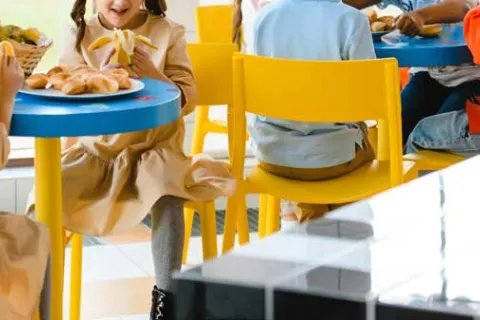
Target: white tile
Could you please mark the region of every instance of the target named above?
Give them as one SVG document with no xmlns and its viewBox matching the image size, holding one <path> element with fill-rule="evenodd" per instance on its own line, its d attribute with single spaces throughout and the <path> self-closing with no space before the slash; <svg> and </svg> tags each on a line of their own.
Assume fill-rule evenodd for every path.
<svg viewBox="0 0 480 320">
<path fill-rule="evenodd" d="M 34 181 L 33 177 L 28 179 L 28 177 L 26 178 L 20 178 L 16 179 L 16 211 L 19 212 L 24 212 L 26 208 L 26 203 L 29 195 L 33 187 Z"/>
<path fill-rule="evenodd" d="M 138 267 L 142 271 L 144 275 L 151 276 L 153 277 L 155 275 L 154 271 L 153 260 L 151 249 L 151 244 L 148 242 L 142 242 L 144 243 L 139 243 L 116 245 L 117 249 L 121 252 L 124 257 L 128 259 Z"/>
<path fill-rule="evenodd" d="M 84 247 L 83 256 L 83 267 L 82 276 L 83 282 L 84 282 L 119 279 L 124 279 L 144 277 L 145 273 L 129 259 L 115 246 L 111 246 L 98 245 L 100 246 Z M 69 248 L 66 252 L 66 272 L 69 272 L 71 263 L 71 249 Z M 69 277 L 66 277 L 66 282 L 69 282 Z"/>
<path fill-rule="evenodd" d="M 15 183 L 15 179 L 9 179 L 7 180 L 0 180 L 0 211 L 14 212 L 16 209 Z"/>
<path fill-rule="evenodd" d="M 110 318 L 106 318 L 94 319 L 95 320 L 123 320 L 123 318 L 111 317 L 113 318 L 108 317 Z"/>
<path fill-rule="evenodd" d="M 7 168 L 0 171 L 0 180 L 7 179 L 9 179 L 21 177 L 28 177 L 33 178 L 34 176 L 34 168 L 32 167 L 22 167 L 18 168 Z"/>
</svg>

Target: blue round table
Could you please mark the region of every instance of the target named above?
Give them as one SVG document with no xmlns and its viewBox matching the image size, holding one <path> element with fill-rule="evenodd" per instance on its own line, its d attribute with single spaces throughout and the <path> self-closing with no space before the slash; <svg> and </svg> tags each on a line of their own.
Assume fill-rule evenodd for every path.
<svg viewBox="0 0 480 320">
<path fill-rule="evenodd" d="M 181 117 L 181 91 L 173 85 L 149 79 L 144 79 L 145 88 L 140 92 L 127 96 L 94 101 L 90 100 L 81 102 L 65 100 L 60 101 L 34 97 L 21 93 L 17 95 L 12 119 L 11 130 L 11 136 L 35 137 L 35 194 L 36 202 L 35 213 L 38 220 L 43 222 L 49 227 L 51 235 L 52 311 L 51 319 L 62 319 L 63 315 L 64 243 L 62 205 L 61 164 L 61 148 L 60 137 L 67 137 L 90 136 L 129 132 L 149 129 L 170 123 Z M 73 279 L 75 274 L 76 278 L 81 277 L 81 265 L 72 264 L 72 286 L 71 290 L 72 302 L 70 320 L 78 319 L 80 312 L 80 296 L 81 284 L 80 279 Z M 72 246 L 82 246 L 82 240 L 80 236 L 72 239 Z M 81 257 L 71 257 L 81 261 Z"/>
<path fill-rule="evenodd" d="M 397 58 L 400 67 L 436 67 L 450 65 L 457 65 L 473 62 L 473 58 L 466 44 L 463 34 L 463 27 L 460 25 L 444 25 L 442 33 L 439 37 L 433 38 L 424 38 L 418 37 L 412 38 L 402 35 L 397 31 L 395 31 L 382 37 L 382 42 L 374 42 L 375 51 L 378 58 Z"/>
</svg>

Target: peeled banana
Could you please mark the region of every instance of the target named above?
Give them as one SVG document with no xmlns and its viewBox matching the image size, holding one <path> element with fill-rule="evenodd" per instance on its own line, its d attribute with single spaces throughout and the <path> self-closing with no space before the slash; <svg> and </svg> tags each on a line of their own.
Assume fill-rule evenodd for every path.
<svg viewBox="0 0 480 320">
<path fill-rule="evenodd" d="M 5 47 L 6 51 L 6 55 L 9 56 L 15 56 L 14 48 L 13 47 L 11 43 L 7 41 L 1 41 L 0 44 L 0 53 Z"/>
<path fill-rule="evenodd" d="M 136 35 L 133 31 L 129 30 L 125 30 L 115 29 L 113 35 L 114 36 L 103 36 L 98 38 L 93 42 L 90 45 L 87 49 L 89 51 L 93 51 L 99 49 L 108 44 L 112 42 L 114 49 L 115 47 L 115 52 L 110 62 L 113 63 L 118 63 L 128 67 L 128 66 L 132 65 L 132 61 L 134 53 L 134 49 L 137 41 L 155 50 L 159 49 L 147 38 L 141 35 Z"/>
</svg>

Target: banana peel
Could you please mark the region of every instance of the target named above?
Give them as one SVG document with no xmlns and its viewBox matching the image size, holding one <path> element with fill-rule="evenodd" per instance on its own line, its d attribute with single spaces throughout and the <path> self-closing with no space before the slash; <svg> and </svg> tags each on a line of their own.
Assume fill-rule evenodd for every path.
<svg viewBox="0 0 480 320">
<path fill-rule="evenodd" d="M 115 63 L 121 64 L 127 67 L 132 65 L 133 61 L 134 51 L 137 41 L 155 50 L 159 49 L 152 43 L 150 39 L 141 35 L 136 35 L 133 31 L 129 30 L 125 30 L 115 29 L 113 36 L 103 36 L 98 38 L 88 46 L 87 51 L 94 51 L 103 47 L 108 44 L 112 43 L 114 48 L 115 48 L 115 52 L 111 59 L 111 63 Z"/>
</svg>

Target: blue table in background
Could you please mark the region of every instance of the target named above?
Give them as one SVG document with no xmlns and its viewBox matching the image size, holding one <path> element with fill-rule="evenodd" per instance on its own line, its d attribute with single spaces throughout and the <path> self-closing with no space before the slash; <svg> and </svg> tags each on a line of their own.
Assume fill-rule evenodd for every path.
<svg viewBox="0 0 480 320">
<path fill-rule="evenodd" d="M 154 80 L 144 79 L 145 88 L 141 91 L 128 96 L 91 101 L 53 100 L 34 97 L 20 93 L 17 97 L 12 118 L 11 131 L 11 136 L 35 137 L 35 179 L 36 217 L 49 227 L 51 235 L 52 310 L 51 319 L 63 319 L 63 277 L 64 247 L 62 205 L 61 154 L 60 137 L 68 137 L 89 136 L 122 133 L 149 129 L 173 122 L 181 116 L 181 95 L 179 89 L 172 85 Z M 72 288 L 72 294 L 80 296 L 80 287 Z M 75 301 L 76 305 L 74 313 L 80 313 L 79 301 Z"/>
<path fill-rule="evenodd" d="M 444 25 L 442 33 L 439 37 L 433 38 L 422 38 L 418 37 L 412 38 L 402 35 L 397 30 L 382 37 L 382 42 L 375 42 L 374 46 L 377 58 L 397 58 L 400 67 L 436 67 L 450 65 L 458 65 L 473 62 L 473 58 L 466 44 L 463 34 L 463 27 L 459 25 Z"/>
</svg>

